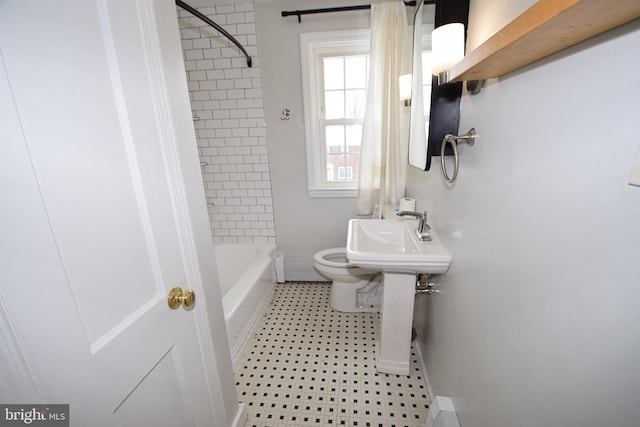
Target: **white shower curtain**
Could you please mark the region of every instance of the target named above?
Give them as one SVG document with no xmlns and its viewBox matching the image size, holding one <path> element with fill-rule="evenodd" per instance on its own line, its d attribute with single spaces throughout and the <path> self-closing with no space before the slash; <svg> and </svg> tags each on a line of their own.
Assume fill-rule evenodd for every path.
<svg viewBox="0 0 640 427">
<path fill-rule="evenodd" d="M 399 95 L 399 76 L 408 72 L 410 68 L 411 40 L 406 14 L 406 7 L 401 0 L 371 4 L 371 34 L 370 67 L 367 97 L 362 137 L 358 185 L 357 210 L 358 215 L 371 215 L 376 204 L 397 204 L 404 195 L 405 190 L 408 143 L 405 130 L 401 126 L 407 122 L 402 118 L 403 108 Z"/>
</svg>

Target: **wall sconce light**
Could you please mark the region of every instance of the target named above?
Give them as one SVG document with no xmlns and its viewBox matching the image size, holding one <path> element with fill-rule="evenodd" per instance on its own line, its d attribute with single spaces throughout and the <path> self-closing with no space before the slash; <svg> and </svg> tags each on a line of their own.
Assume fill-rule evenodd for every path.
<svg viewBox="0 0 640 427">
<path fill-rule="evenodd" d="M 400 100 L 403 101 L 405 107 L 411 106 L 411 99 L 412 93 L 411 95 L 412 83 L 412 74 L 407 74 L 399 76 L 399 88 Z"/>
<path fill-rule="evenodd" d="M 461 23 L 452 23 L 438 27 L 432 31 L 433 75 L 438 76 L 438 85 L 448 83 L 448 72 L 451 67 L 464 58 L 464 25 Z"/>
</svg>

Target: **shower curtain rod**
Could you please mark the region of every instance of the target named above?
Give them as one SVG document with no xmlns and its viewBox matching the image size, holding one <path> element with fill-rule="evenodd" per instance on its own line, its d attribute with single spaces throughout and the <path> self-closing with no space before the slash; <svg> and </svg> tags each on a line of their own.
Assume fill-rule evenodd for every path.
<svg viewBox="0 0 640 427">
<path fill-rule="evenodd" d="M 302 22 L 301 21 L 301 15 L 314 14 L 320 13 L 335 12 L 349 11 L 358 10 L 363 10 L 370 9 L 372 5 L 368 4 L 369 5 L 361 5 L 340 7 L 326 8 L 312 9 L 289 11 L 281 11 L 282 17 L 293 16 L 298 16 L 298 23 Z M 417 2 L 415 1 L 405 1 L 405 6 L 415 6 Z M 423 4 L 435 4 L 435 0 L 425 0 Z"/>
<path fill-rule="evenodd" d="M 248 53 L 238 41 L 230 34 L 219 25 L 197 10 L 191 6 L 180 0 L 175 0 L 176 5 L 187 11 L 211 26 L 224 36 L 232 42 L 240 49 L 247 59 L 247 63 L 248 67 L 252 68 L 252 60 Z"/>
</svg>

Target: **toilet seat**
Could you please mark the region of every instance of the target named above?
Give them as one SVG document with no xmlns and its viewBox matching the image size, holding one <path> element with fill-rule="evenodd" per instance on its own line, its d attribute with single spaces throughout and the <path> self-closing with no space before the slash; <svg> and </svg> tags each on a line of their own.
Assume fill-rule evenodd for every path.
<svg viewBox="0 0 640 427">
<path fill-rule="evenodd" d="M 318 263 L 329 267 L 340 268 L 359 268 L 349 262 L 346 256 L 346 247 L 337 247 L 335 248 L 325 249 L 314 254 L 314 261 Z M 345 261 L 341 262 L 335 261 L 336 257 Z"/>
<path fill-rule="evenodd" d="M 377 291 L 378 285 L 371 290 L 367 288 L 372 282 L 375 275 L 380 272 L 360 267 L 349 262 L 346 255 L 346 247 L 337 247 L 320 251 L 314 254 L 314 267 L 323 276 L 332 280 L 330 305 L 333 309 L 344 312 L 375 312 L 379 311 L 380 292 Z"/>
</svg>

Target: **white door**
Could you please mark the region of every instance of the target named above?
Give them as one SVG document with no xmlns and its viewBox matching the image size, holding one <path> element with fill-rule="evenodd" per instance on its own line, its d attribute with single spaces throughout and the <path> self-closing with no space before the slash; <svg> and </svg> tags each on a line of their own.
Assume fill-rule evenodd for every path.
<svg viewBox="0 0 640 427">
<path fill-rule="evenodd" d="M 195 233 L 210 231 L 194 226 L 185 202 L 196 175 L 184 171 L 183 153 L 196 150 L 193 136 L 180 131 L 175 117 L 189 115 L 189 111 L 176 113 L 171 102 L 175 90 L 186 90 L 186 82 L 174 83 L 167 74 L 167 62 L 181 61 L 174 4 L 169 0 L 68 0 L 62 1 L 0 0 L 0 324 L 1 398 L 4 403 L 69 403 L 71 426 L 229 426 L 228 418 L 230 374 L 220 372 L 220 363 L 208 359 L 229 349 L 211 344 L 203 296 L 196 293 L 195 309 L 169 309 L 166 296 L 174 285 L 198 290 L 202 288 Z M 223 357 L 222 366 L 231 369 L 230 359 Z M 162 41 L 170 37 L 177 38 L 170 47 Z"/>
</svg>

